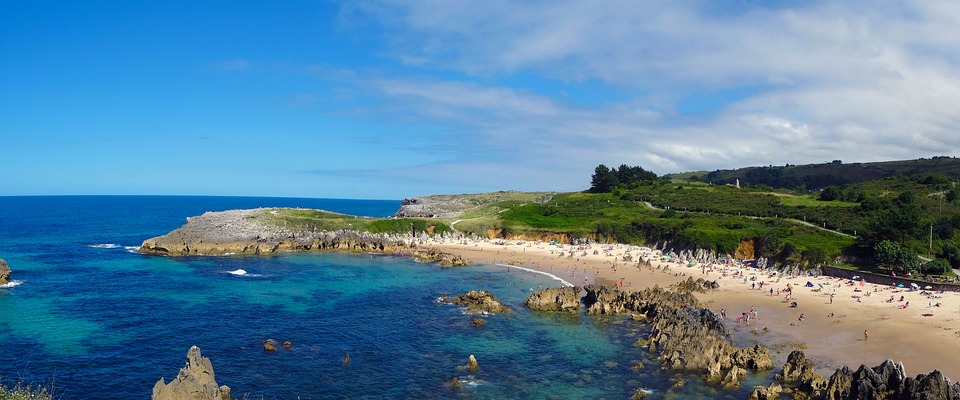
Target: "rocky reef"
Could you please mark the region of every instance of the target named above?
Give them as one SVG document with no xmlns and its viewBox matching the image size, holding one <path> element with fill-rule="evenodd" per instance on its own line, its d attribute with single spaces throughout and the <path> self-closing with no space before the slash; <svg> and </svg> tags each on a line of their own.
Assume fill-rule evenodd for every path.
<svg viewBox="0 0 960 400">
<path fill-rule="evenodd" d="M 437 262 L 442 268 L 473 265 L 469 260 L 464 259 L 460 256 L 449 253 L 443 252 L 435 248 L 431 248 L 426 250 L 421 250 L 419 249 L 413 253 L 412 257 L 419 262 Z"/>
<path fill-rule="evenodd" d="M 781 373 L 776 375 L 777 380 L 784 383 L 783 393 L 792 393 L 794 399 L 859 400 L 875 399 L 880 400 L 911 400 L 918 399 L 941 400 L 960 400 L 960 383 L 952 383 L 937 370 L 927 374 L 920 374 L 915 377 L 907 377 L 902 364 L 887 360 L 875 367 L 869 367 L 862 365 L 855 371 L 845 366 L 839 369 L 827 380 L 814 372 L 814 364 L 800 351 L 794 351 L 789 355 Z M 778 398 L 766 396 L 767 387 L 756 387 L 751 395 L 750 399 Z"/>
<path fill-rule="evenodd" d="M 562 311 L 577 312 L 580 306 L 580 293 L 581 289 L 577 287 L 563 287 L 559 288 L 547 288 L 536 291 L 529 296 L 524 303 L 525 306 L 533 310 L 548 311 Z"/>
<path fill-rule="evenodd" d="M 218 386 L 215 380 L 214 372 L 211 361 L 207 358 L 201 356 L 200 348 L 192 345 L 187 354 L 187 363 L 179 372 L 176 378 L 166 385 L 164 379 L 160 378 L 153 388 L 151 400 L 230 400 L 230 388 L 226 386 Z"/>
<path fill-rule="evenodd" d="M 719 315 L 703 306 L 690 292 L 709 290 L 719 286 L 715 282 L 689 279 L 676 285 L 670 290 L 655 287 L 637 291 L 614 290 L 604 285 L 592 284 L 584 288 L 585 294 L 581 300 L 589 315 L 607 315 L 633 313 L 634 319 L 645 320 L 652 330 L 648 337 L 638 340 L 638 344 L 658 353 L 666 368 L 700 372 L 707 381 L 718 383 L 726 387 L 738 387 L 749 371 L 772 369 L 772 362 L 767 350 L 761 347 L 741 348 L 734 345 Z M 525 301 L 528 307 L 540 309 L 559 310 L 572 307 L 575 296 L 580 292 L 576 287 L 536 291 Z"/>
<path fill-rule="evenodd" d="M 389 253 L 400 247 L 409 246 L 411 238 L 401 235 L 379 234 L 349 230 L 316 231 L 293 228 L 288 228 L 281 224 L 269 223 L 271 215 L 277 210 L 265 209 L 254 209 L 250 210 L 233 210 L 217 212 L 207 212 L 200 216 L 188 218 L 185 225 L 165 235 L 145 240 L 139 251 L 144 254 L 178 256 L 187 255 L 260 254 L 272 254 L 282 251 L 336 251 Z"/>
<path fill-rule="evenodd" d="M 11 269 L 9 267 L 7 263 L 4 259 L 0 258 L 0 285 L 6 284 L 10 282 Z"/>
<path fill-rule="evenodd" d="M 449 301 L 454 304 L 466 306 L 468 309 L 467 313 L 480 313 L 484 312 L 493 313 L 505 313 L 511 310 L 505 306 L 488 291 L 483 291 L 471 290 L 463 295 L 455 297 Z"/>
</svg>

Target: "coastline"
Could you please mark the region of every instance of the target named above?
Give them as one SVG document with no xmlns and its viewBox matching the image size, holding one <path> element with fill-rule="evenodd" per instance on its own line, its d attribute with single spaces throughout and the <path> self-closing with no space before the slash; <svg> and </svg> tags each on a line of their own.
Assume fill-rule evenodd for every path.
<svg viewBox="0 0 960 400">
<path fill-rule="evenodd" d="M 662 260 L 658 251 L 635 246 L 600 244 L 577 246 L 510 240 L 437 240 L 420 246 L 433 246 L 477 263 L 497 265 L 512 264 L 525 269 L 567 278 L 576 284 L 583 282 L 613 285 L 615 281 L 622 280 L 626 289 L 641 289 L 654 286 L 664 287 L 691 277 L 715 280 L 721 285 L 719 289 L 695 296 L 709 308 L 727 310 L 726 324 L 734 333 L 734 339 L 743 345 L 757 342 L 771 350 L 775 368 L 779 368 L 791 350 L 800 349 L 815 362 L 817 371 L 826 377 L 845 365 L 853 369 L 862 364 L 870 366 L 878 365 L 887 359 L 903 363 L 908 376 L 938 370 L 955 382 L 960 378 L 960 363 L 951 361 L 949 354 L 960 354 L 960 293 L 933 294 L 939 298 L 930 299 L 919 291 L 910 291 L 866 283 L 849 285 L 847 280 L 822 276 L 770 276 L 769 272 L 747 267 L 727 266 L 726 277 L 720 266 L 689 265 Z M 753 307 L 758 311 L 758 319 L 737 326 L 736 317 Z M 794 288 L 790 302 L 784 300 L 787 284 Z M 638 266 L 637 255 L 650 262 L 651 266 Z M 764 282 L 763 290 L 752 289 L 750 285 Z M 634 261 L 622 261 L 628 251 Z M 792 301 L 798 301 L 798 308 L 789 307 Z M 864 341 L 864 329 L 870 334 Z M 808 280 L 814 288 L 804 286 Z M 893 295 L 895 302 L 886 302 Z M 899 308 L 909 302 L 909 307 Z"/>
</svg>

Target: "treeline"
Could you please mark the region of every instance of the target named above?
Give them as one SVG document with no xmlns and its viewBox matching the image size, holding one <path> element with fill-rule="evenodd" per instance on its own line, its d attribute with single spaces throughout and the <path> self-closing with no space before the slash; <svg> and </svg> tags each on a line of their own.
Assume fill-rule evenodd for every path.
<svg viewBox="0 0 960 400">
<path fill-rule="evenodd" d="M 618 188 L 623 189 L 632 187 L 641 182 L 655 180 L 659 178 L 655 173 L 646 170 L 639 166 L 629 166 L 622 164 L 617 168 L 611 169 L 601 163 L 595 170 L 591 182 L 590 193 L 607 193 Z"/>
</svg>

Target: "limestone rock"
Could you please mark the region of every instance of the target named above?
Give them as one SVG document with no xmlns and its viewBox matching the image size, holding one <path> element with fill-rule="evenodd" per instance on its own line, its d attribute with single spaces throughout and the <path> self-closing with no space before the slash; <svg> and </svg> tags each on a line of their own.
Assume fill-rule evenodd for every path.
<svg viewBox="0 0 960 400">
<path fill-rule="evenodd" d="M 726 375 L 721 382 L 721 384 L 724 388 L 733 389 L 741 387 L 741 381 L 746 378 L 747 371 L 745 369 L 735 366 L 729 370 Z"/>
<path fill-rule="evenodd" d="M 505 306 L 488 291 L 482 291 L 472 290 L 467 293 L 459 296 L 454 297 L 451 301 L 454 304 L 463 305 L 468 308 L 468 313 L 478 313 L 482 312 L 497 313 L 503 313 L 511 311 Z"/>
<path fill-rule="evenodd" d="M 635 393 L 629 398 L 632 400 L 637 400 L 647 398 L 648 395 L 647 392 L 642 389 L 636 389 Z"/>
<path fill-rule="evenodd" d="M 224 392 L 222 388 L 226 388 L 227 397 L 229 394 L 229 388 L 225 386 L 218 386 L 215 380 L 214 371 L 210 360 L 201 356 L 200 349 L 192 345 L 187 354 L 187 363 L 179 372 L 176 378 L 166 385 L 162 377 L 154 386 L 151 399 L 156 400 L 220 400 L 224 398 Z"/>
<path fill-rule="evenodd" d="M 525 306 L 533 310 L 548 311 L 570 311 L 575 312 L 579 309 L 580 303 L 579 293 L 581 288 L 573 287 L 562 287 L 560 288 L 548 288 L 539 290 L 531 294 L 524 303 Z"/>
<path fill-rule="evenodd" d="M 781 373 L 776 375 L 775 378 L 782 382 L 796 386 L 799 391 L 810 394 L 818 394 L 825 388 L 826 382 L 823 377 L 816 373 L 814 363 L 810 360 L 806 358 L 804 353 L 799 350 L 795 350 L 788 355 L 786 362 Z"/>
<path fill-rule="evenodd" d="M 285 341 L 282 343 L 282 347 L 287 350 L 291 350 L 292 348 L 292 343 L 289 341 Z"/>
<path fill-rule="evenodd" d="M 0 285 L 6 284 L 10 282 L 10 278 L 11 270 L 7 263 L 4 259 L 0 259 Z"/>
<path fill-rule="evenodd" d="M 432 248 L 427 250 L 417 250 L 413 255 L 414 260 L 421 262 L 438 262 L 442 268 L 461 266 L 467 266 L 473 264 L 468 260 L 464 259 L 460 256 L 444 252 L 436 248 Z"/>
<path fill-rule="evenodd" d="M 695 292 L 704 293 L 709 290 L 719 289 L 719 284 L 715 281 L 708 281 L 701 278 L 694 279 L 693 277 L 689 277 L 687 280 L 671 285 L 671 289 L 678 292 Z"/>
<path fill-rule="evenodd" d="M 266 341 L 263 345 L 263 347 L 264 351 L 273 352 L 277 351 L 276 342 L 272 339 Z"/>
<path fill-rule="evenodd" d="M 484 319 L 480 318 L 473 318 L 472 321 L 472 325 L 476 327 L 478 327 L 486 325 L 486 321 Z"/>
<path fill-rule="evenodd" d="M 780 395 L 782 391 L 782 387 L 775 383 L 771 383 L 769 387 L 759 386 L 754 387 L 754 391 L 749 395 L 748 400 L 776 400 L 780 399 Z"/>
<path fill-rule="evenodd" d="M 472 372 L 476 371 L 479 367 L 478 363 L 474 355 L 472 353 L 469 357 L 468 361 L 465 366 L 466 369 Z"/>
</svg>

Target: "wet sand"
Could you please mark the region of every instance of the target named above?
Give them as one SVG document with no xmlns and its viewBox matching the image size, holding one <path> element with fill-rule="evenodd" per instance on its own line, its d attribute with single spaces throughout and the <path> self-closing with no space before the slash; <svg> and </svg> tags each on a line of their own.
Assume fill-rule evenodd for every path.
<svg viewBox="0 0 960 400">
<path fill-rule="evenodd" d="M 477 263 L 516 265 L 549 273 L 575 285 L 594 282 L 611 285 L 622 278 L 626 289 L 640 289 L 656 285 L 665 286 L 691 277 L 717 280 L 721 289 L 696 296 L 713 310 L 727 309 L 727 322 L 741 346 L 757 341 L 771 350 L 776 366 L 781 365 L 790 351 L 799 348 L 815 361 L 820 372 L 827 376 L 844 364 L 855 370 L 861 364 L 876 366 L 886 359 L 902 362 L 909 376 L 938 369 L 955 382 L 960 376 L 960 293 L 929 294 L 879 285 L 853 283 L 838 278 L 801 276 L 797 277 L 773 276 L 752 268 L 727 266 L 725 275 L 722 266 L 687 265 L 662 260 L 658 252 L 636 246 L 616 245 L 594 245 L 584 248 L 546 243 L 509 241 L 447 241 L 432 244 Z M 757 309 L 757 319 L 737 324 L 736 317 L 750 311 L 752 306 Z M 651 261 L 653 267 L 637 266 L 640 257 Z M 787 284 L 793 288 L 791 301 L 785 301 Z M 762 291 L 756 287 L 761 282 L 765 282 Z M 629 252 L 632 261 L 623 260 Z M 809 280 L 815 287 L 804 287 Z M 868 331 L 868 339 L 864 341 L 864 330 Z M 789 307 L 796 300 L 798 307 Z"/>
</svg>

